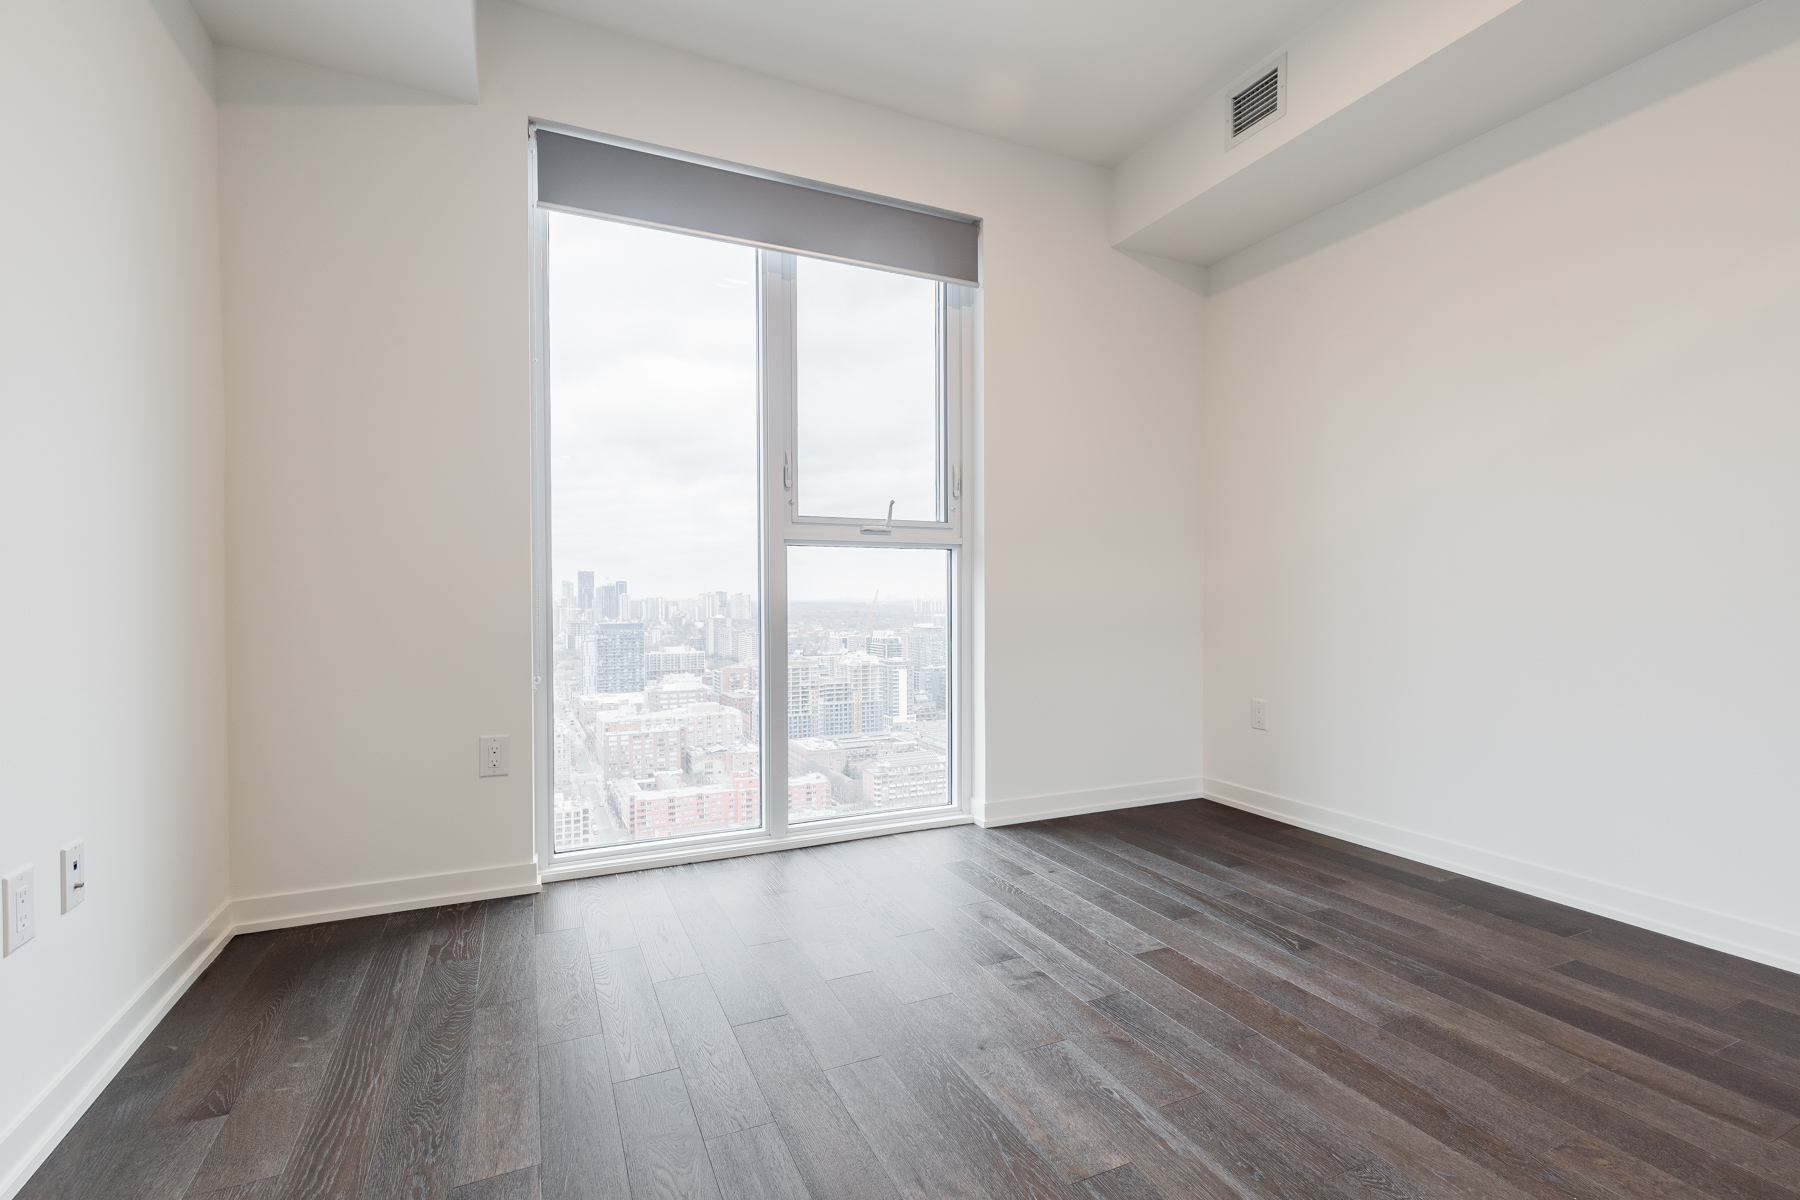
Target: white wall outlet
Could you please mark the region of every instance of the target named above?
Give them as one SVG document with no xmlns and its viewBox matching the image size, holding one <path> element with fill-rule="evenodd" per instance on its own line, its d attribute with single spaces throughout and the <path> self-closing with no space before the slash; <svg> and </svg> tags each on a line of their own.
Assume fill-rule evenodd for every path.
<svg viewBox="0 0 1800 1200">
<path fill-rule="evenodd" d="M 61 856 L 62 911 L 65 915 L 85 899 L 86 874 L 86 860 L 84 844 L 77 842 L 62 848 Z"/>
<path fill-rule="evenodd" d="M 1269 701 L 1260 699 L 1253 700 L 1251 728 L 1255 730 L 1269 731 Z"/>
<path fill-rule="evenodd" d="M 0 917 L 4 922 L 3 935 L 0 939 L 0 953 L 7 955 L 14 953 L 34 937 L 36 901 L 33 868 L 27 865 L 0 880 Z"/>
<path fill-rule="evenodd" d="M 478 777 L 504 776 L 508 774 L 509 750 L 510 737 L 503 735 L 493 735 L 478 738 L 479 750 Z"/>
</svg>

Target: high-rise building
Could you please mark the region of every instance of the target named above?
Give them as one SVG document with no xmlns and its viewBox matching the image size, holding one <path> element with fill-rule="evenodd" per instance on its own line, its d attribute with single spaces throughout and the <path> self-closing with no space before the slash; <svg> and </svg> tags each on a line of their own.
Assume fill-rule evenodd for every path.
<svg viewBox="0 0 1800 1200">
<path fill-rule="evenodd" d="M 947 631 L 938 625 L 927 623 L 920 623 L 912 626 L 908 632 L 907 643 L 907 659 L 910 666 L 919 669 L 948 665 Z"/>
<path fill-rule="evenodd" d="M 882 659 L 904 659 L 904 641 L 898 633 L 890 630 L 876 630 L 867 637 L 864 647 L 867 653 Z"/>
<path fill-rule="evenodd" d="M 706 655 L 704 651 L 683 646 L 666 646 L 647 652 L 645 656 L 645 676 L 647 681 L 653 681 L 671 673 L 680 672 L 698 675 L 706 670 Z"/>
<path fill-rule="evenodd" d="M 752 619 L 752 598 L 747 594 L 739 593 L 730 595 L 729 602 L 729 614 L 732 620 L 747 621 Z"/>
<path fill-rule="evenodd" d="M 584 690 L 590 693 L 618 693 L 643 691 L 645 684 L 645 654 L 643 626 L 641 622 L 612 621 L 598 623 L 587 632 L 583 648 Z"/>
<path fill-rule="evenodd" d="M 578 584 L 577 595 L 578 605 L 583 611 L 592 609 L 594 605 L 595 591 L 594 586 L 595 574 L 591 571 L 578 572 Z"/>
<path fill-rule="evenodd" d="M 713 700 L 713 694 L 698 674 L 674 673 L 666 675 L 645 689 L 646 711 L 659 712 L 679 709 L 688 705 Z"/>
<path fill-rule="evenodd" d="M 864 797 L 871 805 L 879 807 L 917 806 L 947 800 L 947 762 L 941 755 L 927 751 L 875 758 L 864 767 L 861 778 Z"/>
<path fill-rule="evenodd" d="M 564 605 L 574 606 L 578 600 L 575 585 L 572 581 L 564 580 L 561 584 L 561 598 Z"/>
</svg>

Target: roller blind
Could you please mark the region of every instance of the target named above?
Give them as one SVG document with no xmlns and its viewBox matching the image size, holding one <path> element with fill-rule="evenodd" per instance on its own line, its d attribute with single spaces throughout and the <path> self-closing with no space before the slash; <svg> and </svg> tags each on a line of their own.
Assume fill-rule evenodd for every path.
<svg viewBox="0 0 1800 1200">
<path fill-rule="evenodd" d="M 545 205 L 905 272 L 973 286 L 978 285 L 978 223 L 971 218 L 925 211 L 892 202 L 843 194 L 799 181 L 772 178 L 539 128 L 535 130 L 538 203 Z"/>
</svg>

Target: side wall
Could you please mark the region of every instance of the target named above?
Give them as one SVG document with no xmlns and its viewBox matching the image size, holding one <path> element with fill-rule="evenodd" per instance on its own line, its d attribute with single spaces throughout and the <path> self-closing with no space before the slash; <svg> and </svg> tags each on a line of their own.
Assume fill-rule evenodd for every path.
<svg viewBox="0 0 1800 1200">
<path fill-rule="evenodd" d="M 1045 810 L 1198 794 L 1199 779 L 1198 475 L 1199 292 L 1106 245 L 1103 171 L 669 51 L 496 0 L 481 5 L 482 103 L 464 107 L 405 97 L 326 102 L 333 81 L 248 55 L 229 59 L 222 113 L 230 430 L 234 894 L 270 917 L 354 907 L 378 880 L 428 896 L 529 868 L 534 849 L 528 773 L 481 781 L 474 772 L 476 735 L 509 732 L 522 765 L 530 729 L 527 119 L 539 117 L 987 217 L 985 319 L 985 772 L 978 786 L 988 820 L 1019 819 Z"/>
<path fill-rule="evenodd" d="M 37 890 L 37 937 L 0 963 L 0 1196 L 9 1195 L 213 950 L 225 930 L 227 887 L 221 385 L 215 106 L 198 74 L 145 0 L 11 0 L 0 8 L 0 264 L 0 564 L 0 874 L 31 863 Z M 59 911 L 59 848 L 84 839 L 89 854 L 87 900 L 66 916 Z M 179 28 L 191 53 L 211 45 Z"/>
<path fill-rule="evenodd" d="M 1781 966 L 1800 970 L 1800 907 L 1792 855 L 1800 840 L 1800 621 L 1800 157 L 1800 14 L 1774 2 L 1757 6 L 1219 265 L 1210 275 L 1205 376 L 1206 746 L 1209 795 Z M 1271 702 L 1271 730 L 1251 730 L 1252 700 Z"/>
</svg>

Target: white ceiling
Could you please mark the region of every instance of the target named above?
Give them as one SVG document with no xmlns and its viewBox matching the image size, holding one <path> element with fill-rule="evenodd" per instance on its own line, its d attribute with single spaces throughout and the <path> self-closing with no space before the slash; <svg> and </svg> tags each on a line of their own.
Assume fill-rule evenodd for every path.
<svg viewBox="0 0 1800 1200">
<path fill-rule="evenodd" d="M 521 0 L 533 7 L 832 93 L 1104 165 L 1115 164 L 1164 126 L 1276 50 L 1338 0 L 762 0 Z"/>
<path fill-rule="evenodd" d="M 220 44 L 399 84 L 470 102 L 478 98 L 473 0 L 191 0 L 212 41 Z"/>
</svg>

